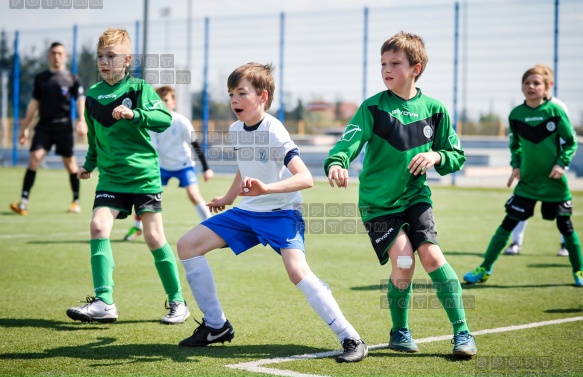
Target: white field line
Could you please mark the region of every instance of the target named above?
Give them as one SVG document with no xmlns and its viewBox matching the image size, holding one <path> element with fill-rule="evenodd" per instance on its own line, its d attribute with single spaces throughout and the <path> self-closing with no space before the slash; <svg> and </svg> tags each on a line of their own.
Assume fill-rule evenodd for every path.
<svg viewBox="0 0 583 377">
<path fill-rule="evenodd" d="M 339 355 L 342 351 L 328 351 L 326 352 L 296 355 L 285 357 L 266 359 L 262 359 L 254 361 L 235 364 L 229 364 L 224 366 L 234 369 L 238 369 L 255 373 L 262 373 L 279 376 L 300 377 L 329 377 L 324 375 L 308 374 L 288 370 L 263 367 L 262 365 L 304 360 L 323 358 Z M 538 322 L 527 324 L 488 329 L 472 332 L 473 336 L 520 330 L 572 322 L 583 320 L 583 316 Z M 416 340 L 416 343 L 427 343 L 452 339 L 452 335 L 445 335 L 443 336 L 429 337 Z M 388 344 L 384 343 L 379 345 L 369 346 L 369 350 L 386 348 Z"/>
</svg>

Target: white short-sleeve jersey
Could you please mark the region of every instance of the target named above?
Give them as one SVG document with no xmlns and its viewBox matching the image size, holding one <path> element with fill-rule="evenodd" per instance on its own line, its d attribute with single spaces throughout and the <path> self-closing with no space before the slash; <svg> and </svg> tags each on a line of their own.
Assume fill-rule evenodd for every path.
<svg viewBox="0 0 583 377">
<path fill-rule="evenodd" d="M 236 153 L 238 166 L 242 178 L 248 177 L 258 179 L 267 184 L 283 180 L 293 176 L 284 164 L 285 157 L 292 149 L 298 149 L 296 145 L 291 139 L 289 134 L 281 122 L 267 113 L 262 122 L 256 127 L 249 128 L 242 121 L 237 121 L 230 126 L 229 133 L 229 141 Z M 276 210 L 293 209 L 303 201 L 300 192 L 291 192 L 254 196 L 244 196 L 237 207 L 244 210 L 260 212 L 266 212 Z"/>
<path fill-rule="evenodd" d="M 171 171 L 177 171 L 195 165 L 194 156 L 194 152 L 191 143 L 197 139 L 196 133 L 190 121 L 183 115 L 172 111 L 172 125 L 162 133 L 156 133 L 150 132 L 153 144 L 157 150 L 159 157 L 159 163 L 161 168 Z"/>
</svg>

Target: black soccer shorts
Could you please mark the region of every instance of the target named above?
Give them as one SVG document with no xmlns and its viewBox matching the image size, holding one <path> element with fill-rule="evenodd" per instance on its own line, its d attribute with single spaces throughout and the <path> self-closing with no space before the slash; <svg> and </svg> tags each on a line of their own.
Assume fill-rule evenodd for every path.
<svg viewBox="0 0 583 377">
<path fill-rule="evenodd" d="M 161 193 L 151 194 L 113 193 L 115 192 L 101 191 L 97 191 L 95 195 L 93 210 L 100 207 L 108 207 L 120 211 L 116 219 L 123 219 L 128 217 L 132 213 L 132 206 L 136 214 L 140 216 L 142 212 L 162 212 L 162 208 Z"/>
<path fill-rule="evenodd" d="M 401 229 L 405 231 L 412 245 L 414 252 L 418 249 L 420 245 L 426 242 L 437 244 L 437 233 L 431 205 L 425 203 L 420 203 L 409 208 L 402 212 L 395 214 L 380 216 L 364 223 L 366 228 L 371 242 L 381 265 L 387 264 L 389 258 L 388 251 Z"/>
</svg>

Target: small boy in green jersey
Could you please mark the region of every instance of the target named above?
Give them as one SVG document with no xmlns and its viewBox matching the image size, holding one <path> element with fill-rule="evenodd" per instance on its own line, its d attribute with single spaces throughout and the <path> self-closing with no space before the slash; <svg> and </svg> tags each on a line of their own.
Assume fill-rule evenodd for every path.
<svg viewBox="0 0 583 377">
<path fill-rule="evenodd" d="M 341 138 L 330 152 L 325 162 L 325 170 L 331 187 L 348 188 L 348 167 L 366 145 L 366 151 L 360 176 L 359 201 L 360 213 L 381 266 L 390 260 L 392 267 L 387 296 L 393 325 L 390 332 L 389 349 L 405 352 L 418 352 L 418 347 L 408 326 L 408 309 L 411 296 L 411 284 L 415 266 L 414 251 L 418 253 L 420 262 L 429 275 L 453 328 L 453 355 L 472 358 L 477 352 L 475 341 L 466 323 L 460 283 L 455 271 L 447 262 L 438 244 L 432 209 L 431 192 L 426 182 L 426 172 L 433 166 L 441 176 L 461 169 L 466 160 L 459 139 L 452 126 L 445 105 L 425 95 L 414 85 L 427 65 L 427 57 L 423 40 L 417 35 L 401 32 L 388 39 L 381 47 L 381 75 L 387 89 L 365 100 L 353 117 Z"/>
<path fill-rule="evenodd" d="M 161 132 L 171 126 L 172 117 L 152 87 L 143 80 L 130 77 L 126 70 L 131 61 L 131 43 L 127 30 L 110 28 L 101 34 L 97 47 L 97 65 L 103 80 L 92 86 L 87 93 L 85 116 L 88 127 L 88 149 L 85 162 L 78 172 L 79 179 L 88 179 L 95 168 L 100 169 L 90 226 L 91 236 L 91 264 L 95 296 L 88 299 L 85 306 L 69 308 L 66 313 L 71 319 L 83 321 L 114 322 L 119 316 L 113 300 L 113 276 L 114 263 L 110 241 L 111 231 L 116 218 L 125 219 L 133 210 L 142 217 L 145 241 L 153 256 L 157 270 L 168 298 L 170 312 L 160 321 L 165 324 L 181 324 L 190 314 L 181 293 L 177 264 L 173 251 L 165 238 L 162 219 L 161 194 L 162 190 L 157 152 L 151 142 L 148 131 Z"/>
<path fill-rule="evenodd" d="M 535 204 L 540 200 L 542 217 L 546 220 L 556 220 L 557 227 L 563 236 L 571 265 L 576 286 L 583 286 L 583 259 L 580 242 L 571 221 L 572 209 L 572 198 L 565 173 L 577 148 L 577 144 L 570 121 L 561 106 L 545 98 L 550 85 L 549 77 L 541 66 L 526 70 L 522 77 L 522 90 L 526 101 L 512 110 L 509 116 L 511 164 L 513 170 L 507 184 L 509 188 L 515 179 L 519 179 L 513 194 L 506 203 L 506 216 L 494 234 L 488 246 L 482 264 L 474 270 L 464 275 L 463 279 L 468 283 L 472 284 L 485 282 L 490 277 L 494 263 L 507 243 L 511 233 L 518 223 L 533 216 Z"/>
</svg>

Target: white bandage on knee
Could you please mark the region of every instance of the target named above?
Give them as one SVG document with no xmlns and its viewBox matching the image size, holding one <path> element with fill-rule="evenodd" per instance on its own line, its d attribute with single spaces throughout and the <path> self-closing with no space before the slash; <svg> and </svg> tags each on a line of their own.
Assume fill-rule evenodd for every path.
<svg viewBox="0 0 583 377">
<path fill-rule="evenodd" d="M 400 268 L 406 269 L 410 269 L 413 263 L 413 259 L 409 256 L 398 256 L 397 259 L 397 267 Z"/>
</svg>

